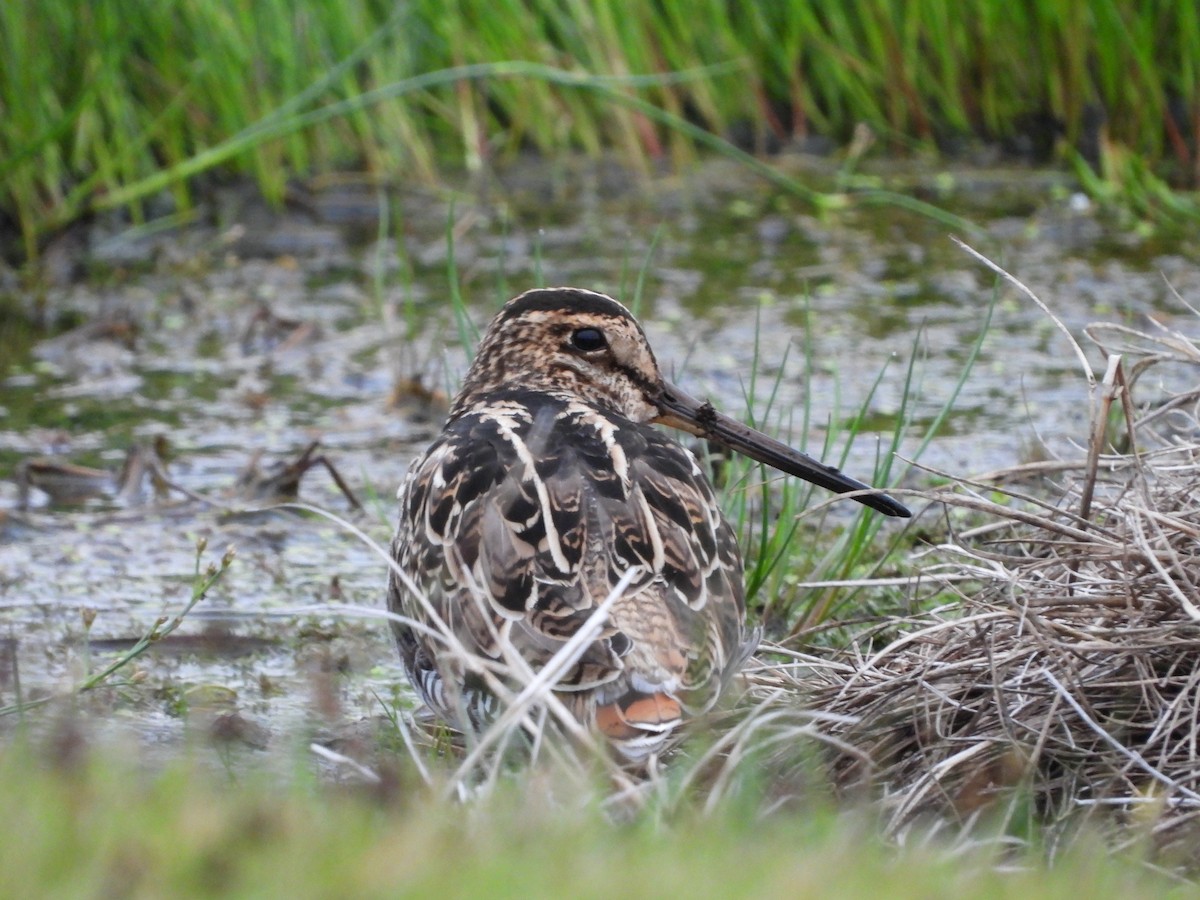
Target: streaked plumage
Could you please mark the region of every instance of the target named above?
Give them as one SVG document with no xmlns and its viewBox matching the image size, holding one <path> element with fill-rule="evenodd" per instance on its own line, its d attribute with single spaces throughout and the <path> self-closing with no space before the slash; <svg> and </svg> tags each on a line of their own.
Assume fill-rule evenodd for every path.
<svg viewBox="0 0 1200 900">
<path fill-rule="evenodd" d="M 556 686 L 558 695 L 581 721 L 602 731 L 628 759 L 653 753 L 684 718 L 707 709 L 758 642 L 746 629 L 741 558 L 732 529 L 723 518 L 713 491 L 694 455 L 650 424 L 657 421 L 681 427 L 837 491 L 861 490 L 867 487 L 716 412 L 664 381 L 640 326 L 622 305 L 604 295 L 572 288 L 531 290 L 506 304 L 490 325 L 440 436 L 412 466 L 400 490 L 400 522 L 391 550 L 401 570 L 425 593 L 433 612 L 393 572 L 389 581 L 388 608 L 435 630 L 435 614 L 471 652 L 496 660 L 505 641 L 537 671 L 581 627 L 632 566 L 632 582 L 608 612 L 603 629 Z M 424 628 L 393 624 L 406 672 L 422 700 L 440 716 L 462 727 L 479 727 L 495 710 L 481 679 Z M 908 515 L 899 503 L 881 494 L 859 499 L 891 515 Z"/>
</svg>

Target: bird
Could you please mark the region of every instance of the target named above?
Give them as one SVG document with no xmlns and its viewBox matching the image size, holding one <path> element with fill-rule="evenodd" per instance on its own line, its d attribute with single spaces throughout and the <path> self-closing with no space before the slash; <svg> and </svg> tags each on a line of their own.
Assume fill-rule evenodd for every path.
<svg viewBox="0 0 1200 900">
<path fill-rule="evenodd" d="M 664 378 L 641 325 L 625 306 L 605 294 L 573 287 L 531 289 L 507 302 L 491 320 L 438 437 L 411 465 L 398 492 L 399 521 L 392 545 L 387 601 L 402 665 L 419 699 L 440 719 L 461 730 L 480 733 L 501 709 L 483 670 L 514 652 L 536 673 L 577 634 L 585 638 L 572 663 L 557 678 L 552 690 L 579 723 L 599 734 L 627 761 L 637 763 L 660 751 L 679 726 L 711 708 L 733 675 L 756 649 L 761 632 L 747 627 L 742 556 L 699 458 L 654 424 L 669 425 L 836 492 L 862 491 L 853 498 L 890 517 L 912 515 L 901 503 L 693 398 Z M 599 626 L 592 616 L 604 604 Z"/>
</svg>

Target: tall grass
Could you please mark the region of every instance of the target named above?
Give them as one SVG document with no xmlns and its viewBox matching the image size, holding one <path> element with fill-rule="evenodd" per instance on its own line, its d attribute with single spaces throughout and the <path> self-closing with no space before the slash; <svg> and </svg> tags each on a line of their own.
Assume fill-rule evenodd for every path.
<svg viewBox="0 0 1200 900">
<path fill-rule="evenodd" d="M 269 196 L 280 197 L 289 176 L 354 166 L 390 178 L 433 178 L 447 162 L 473 169 L 528 147 L 546 153 L 613 148 L 644 169 L 657 157 L 686 161 L 700 137 L 746 131 L 755 147 L 816 134 L 846 141 L 857 124 L 866 123 L 896 149 L 973 135 L 995 140 L 1025 135 L 1033 121 L 1048 121 L 1063 146 L 1132 154 L 1152 172 L 1192 185 L 1200 168 L 1200 10 L 1171 0 L 952 5 L 884 0 L 867 4 L 822 4 L 811 0 L 749 5 L 707 0 L 682 5 L 552 0 L 373 3 L 368 0 L 236 3 L 49 0 L 0 4 L 0 211 L 18 223 L 30 254 L 43 234 L 96 207 L 127 206 L 138 216 L 148 195 L 167 190 L 177 207 L 190 203 L 190 177 L 218 166 L 251 175 Z M 618 78 L 601 91 L 579 89 L 593 78 Z M 488 68 L 512 60 L 541 67 L 504 71 Z M 684 78 L 634 79 L 663 73 L 693 73 Z"/>
</svg>

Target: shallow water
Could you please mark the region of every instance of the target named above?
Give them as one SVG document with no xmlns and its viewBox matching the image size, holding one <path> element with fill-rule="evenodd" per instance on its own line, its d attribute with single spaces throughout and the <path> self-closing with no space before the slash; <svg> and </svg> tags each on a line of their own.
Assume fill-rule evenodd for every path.
<svg viewBox="0 0 1200 900">
<path fill-rule="evenodd" d="M 349 182 L 298 193 L 283 211 L 269 210 L 243 190 L 220 191 L 203 204 L 197 225 L 156 233 L 103 222 L 61 239 L 47 252 L 45 284 L 26 291 L 13 273 L 0 273 L 0 471 L 13 476 L 24 459 L 50 457 L 116 471 L 131 446 L 167 438 L 170 481 L 213 502 L 146 491 L 64 506 L 34 488 L 25 510 L 15 481 L 0 482 L 0 705 L 68 689 L 188 601 L 198 539 L 208 540 L 202 568 L 234 545 L 235 564 L 175 634 L 137 662 L 131 683 L 98 691 L 83 704 L 96 727 L 148 747 L 172 748 L 196 733 L 250 755 L 292 749 L 315 737 L 345 737 L 382 715 L 381 701 L 408 702 L 401 671 L 382 623 L 345 612 L 342 603 L 379 609 L 386 568 L 372 549 L 329 520 L 291 510 L 254 512 L 270 501 L 237 485 L 256 453 L 260 475 L 297 457 L 313 439 L 367 507 L 356 514 L 323 467 L 303 477 L 299 499 L 345 516 L 382 544 L 390 537 L 394 492 L 411 458 L 435 433 L 445 398 L 466 364 L 447 288 L 451 258 L 477 327 L 506 297 L 537 284 L 575 284 L 630 299 L 644 269 L 640 312 L 661 363 L 682 385 L 740 415 L 752 379 L 759 413 L 774 391 L 773 423 L 799 425 L 801 400 L 811 403 L 809 445 L 820 448 L 826 421 L 847 419 L 865 401 L 869 421 L 888 429 L 901 411 L 905 370 L 916 353 L 909 450 L 954 389 L 992 298 L 994 278 L 956 247 L 942 225 L 882 207 L 819 219 L 736 168 L 712 162 L 691 175 L 639 184 L 613 166 L 519 164 L 496 183 L 454 193 L 394 191 L 385 222 L 377 189 Z M 1147 314 L 1194 335 L 1197 322 L 1171 294 L 1200 299 L 1196 241 L 1153 239 L 1109 225 L 1057 175 L 1025 171 L 965 172 L 937 179 L 912 171 L 898 174 L 984 228 L 972 242 L 1032 287 L 1076 336 L 1096 319 L 1146 326 Z M 1069 345 L 1043 313 L 1013 290 L 1002 288 L 979 360 L 923 463 L 964 476 L 1011 464 L 1041 446 L 1065 454 L 1085 431 L 1087 387 Z M 867 433 L 850 452 L 847 470 L 869 480 L 876 447 Z M 1102 372 L 1103 356 L 1089 347 L 1093 367 Z"/>
</svg>

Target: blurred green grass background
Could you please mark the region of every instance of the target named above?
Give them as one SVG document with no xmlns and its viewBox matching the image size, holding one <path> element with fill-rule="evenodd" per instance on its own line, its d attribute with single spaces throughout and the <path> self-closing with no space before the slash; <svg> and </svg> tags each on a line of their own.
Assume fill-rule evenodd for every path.
<svg viewBox="0 0 1200 900">
<path fill-rule="evenodd" d="M 213 4 L 204 0 L 45 0 L 0 4 L 0 213 L 21 235 L 25 253 L 35 255 L 40 238 L 92 210 L 120 207 L 141 215 L 140 202 L 169 188 L 178 209 L 188 209 L 195 175 L 213 169 L 250 175 L 269 197 L 279 198 L 289 178 L 348 168 L 395 180 L 435 179 L 449 167 L 472 170 L 525 149 L 545 154 L 614 151 L 636 168 L 661 157 L 684 162 L 695 149 L 695 135 L 670 123 L 684 121 L 758 152 L 819 138 L 829 147 L 846 143 L 860 123 L 873 129 L 884 151 L 959 151 L 982 142 L 1040 161 L 1055 159 L 1082 167 L 1090 190 L 1129 197 L 1145 213 L 1176 206 L 1165 187 L 1194 188 L 1200 163 L 1200 6 L 1168 0 L 1032 0 L 959 4 L 906 0 L 835 4 L 806 0 L 766 3 L 691 0 L 687 4 L 577 0 L 414 0 L 401 4 L 364 0 L 240 0 Z M 613 95 L 631 96 L 668 114 L 657 120 Z"/>
</svg>

